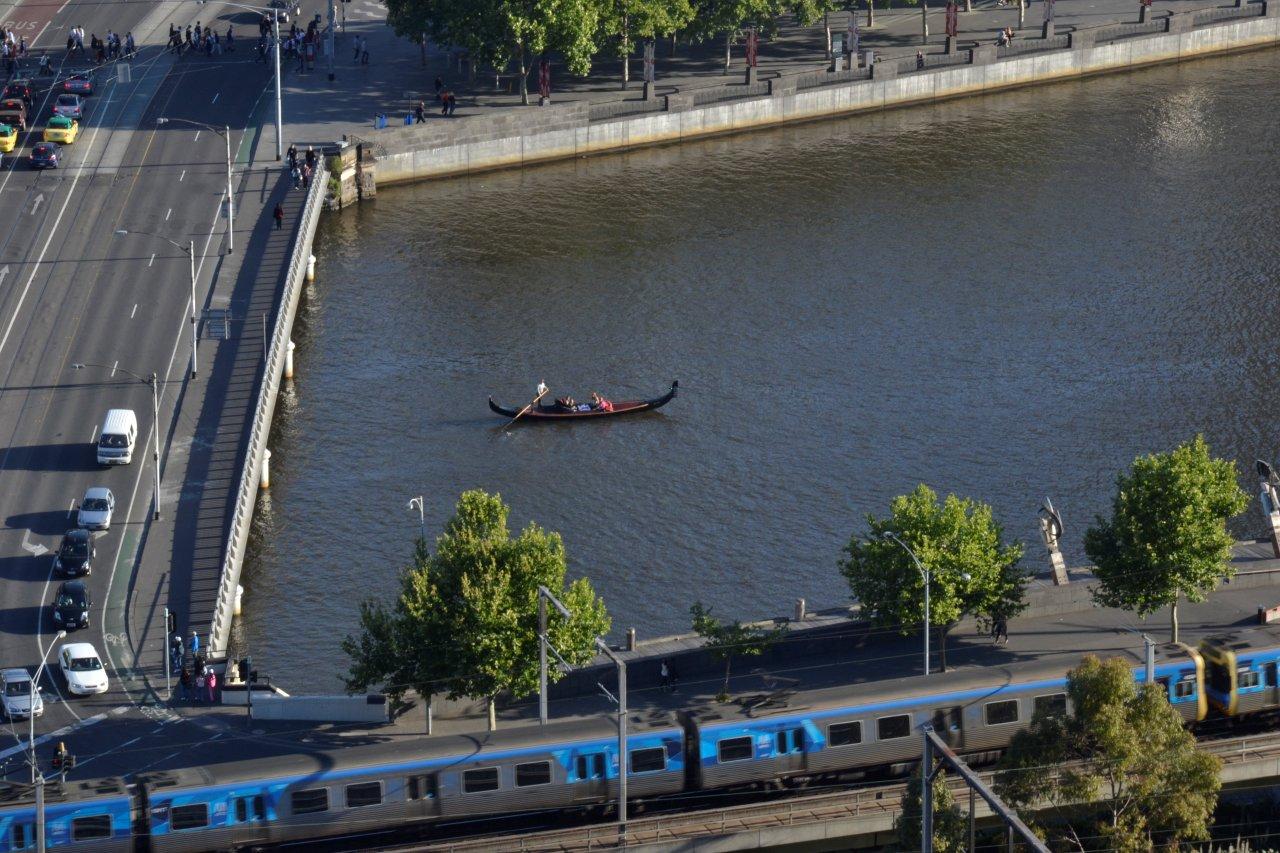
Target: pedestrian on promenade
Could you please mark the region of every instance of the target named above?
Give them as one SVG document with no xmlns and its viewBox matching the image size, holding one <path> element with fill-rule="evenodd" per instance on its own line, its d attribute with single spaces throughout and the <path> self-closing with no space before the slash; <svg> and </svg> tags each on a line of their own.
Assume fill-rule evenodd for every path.
<svg viewBox="0 0 1280 853">
<path fill-rule="evenodd" d="M 309 189 L 313 172 L 312 166 L 304 165 L 302 169 L 303 190 Z"/>
<path fill-rule="evenodd" d="M 447 112 L 448 116 L 453 116 L 457 105 L 456 96 L 451 92 L 448 97 Z"/>
<path fill-rule="evenodd" d="M 425 102 L 419 101 L 415 108 L 415 123 L 425 123 Z"/>
<path fill-rule="evenodd" d="M 1007 646 L 1008 640 L 1008 631 L 1007 620 L 1002 616 L 994 618 L 993 629 L 994 645 L 1000 645 L 1002 640 Z"/>
<path fill-rule="evenodd" d="M 920 50 L 918 50 L 916 56 L 916 66 L 917 70 L 922 70 L 925 66 L 925 60 L 923 52 Z"/>
<path fill-rule="evenodd" d="M 663 658 L 660 667 L 660 687 L 665 692 L 671 692 L 671 677 L 668 662 Z"/>
<path fill-rule="evenodd" d="M 182 666 L 179 679 L 180 685 L 180 699 L 188 699 L 192 686 L 192 675 L 190 667 Z"/>
<path fill-rule="evenodd" d="M 216 700 L 216 692 L 218 681 L 217 675 L 211 667 L 207 667 L 206 670 L 205 680 L 209 704 L 214 704 Z"/>
<path fill-rule="evenodd" d="M 449 109 L 449 101 L 452 93 L 446 90 L 440 95 L 441 107 L 440 115 L 448 115 Z"/>
<path fill-rule="evenodd" d="M 229 23 L 228 26 L 225 38 L 226 51 L 229 53 L 234 52 L 234 41 L 233 26 Z"/>
<path fill-rule="evenodd" d="M 369 60 L 370 56 L 368 48 L 367 38 L 361 38 L 361 54 L 360 65 L 369 65 Z"/>
<path fill-rule="evenodd" d="M 290 145 L 287 151 L 287 157 L 290 167 L 296 166 L 297 164 L 298 152 L 295 144 L 290 144 Z"/>
<path fill-rule="evenodd" d="M 174 632 L 170 642 L 171 669 L 180 671 L 183 657 L 183 645 L 181 635 Z"/>
<path fill-rule="evenodd" d="M 282 204 L 278 202 L 275 206 L 273 213 L 273 217 L 275 221 L 275 227 L 277 231 L 283 228 L 284 212 Z"/>
<path fill-rule="evenodd" d="M 194 655 L 193 660 L 194 672 L 202 672 L 205 668 L 207 664 L 207 659 L 204 653 L 202 652 Z"/>
<path fill-rule="evenodd" d="M 198 704 L 202 702 L 202 695 L 205 691 L 206 687 L 206 677 L 205 672 L 201 670 L 196 676 L 195 682 L 194 701 Z"/>
<path fill-rule="evenodd" d="M 361 50 L 361 41 L 358 35 L 353 41 L 353 63 L 358 62 L 360 58 Z"/>
<path fill-rule="evenodd" d="M 314 169 L 316 165 L 317 155 L 313 148 L 309 145 L 306 150 L 305 155 L 305 165 Z"/>
<path fill-rule="evenodd" d="M 200 641 L 198 633 L 193 629 L 190 634 L 189 647 L 190 650 L 193 655 L 199 652 L 200 648 Z"/>
<path fill-rule="evenodd" d="M 295 162 L 291 167 L 290 171 L 294 189 L 299 189 L 302 185 L 302 177 L 301 172 Z"/>
<path fill-rule="evenodd" d="M 440 93 L 444 87 L 444 83 L 441 77 L 437 76 L 434 82 L 434 87 L 437 98 L 439 97 Z"/>
</svg>

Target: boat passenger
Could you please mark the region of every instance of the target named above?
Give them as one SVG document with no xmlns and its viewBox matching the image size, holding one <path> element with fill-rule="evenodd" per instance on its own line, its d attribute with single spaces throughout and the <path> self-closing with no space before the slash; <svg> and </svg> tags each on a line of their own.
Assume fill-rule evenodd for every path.
<svg viewBox="0 0 1280 853">
<path fill-rule="evenodd" d="M 557 405 L 564 411 L 572 412 L 576 410 L 576 403 L 571 396 L 565 396 L 556 400 Z"/>
<path fill-rule="evenodd" d="M 613 404 L 608 400 L 604 398 L 594 391 L 592 395 L 593 407 L 597 410 L 607 412 L 613 412 Z"/>
</svg>

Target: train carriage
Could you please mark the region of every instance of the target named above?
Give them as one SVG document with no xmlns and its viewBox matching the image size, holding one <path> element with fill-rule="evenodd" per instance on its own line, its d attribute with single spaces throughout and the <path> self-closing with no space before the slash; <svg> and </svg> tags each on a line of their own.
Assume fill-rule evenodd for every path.
<svg viewBox="0 0 1280 853">
<path fill-rule="evenodd" d="M 1208 638 L 1202 642 L 1200 650 L 1205 663 L 1205 688 L 1210 703 L 1217 712 L 1227 717 L 1273 711 L 1280 708 L 1280 682 L 1277 671 L 1280 660 L 1280 626 L 1262 625 Z"/>
<path fill-rule="evenodd" d="M 94 780 L 47 784 L 45 796 L 45 845 L 47 850 L 84 851 L 88 853 L 130 853 L 134 850 L 135 802 L 130 790 L 120 778 L 113 777 Z M 0 790 L 0 851 L 33 850 L 36 846 L 36 808 L 25 785 Z"/>
</svg>

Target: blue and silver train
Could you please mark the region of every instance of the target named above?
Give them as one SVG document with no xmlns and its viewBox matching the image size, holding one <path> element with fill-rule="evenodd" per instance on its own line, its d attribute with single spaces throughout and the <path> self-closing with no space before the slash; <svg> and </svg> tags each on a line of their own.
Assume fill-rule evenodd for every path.
<svg viewBox="0 0 1280 853">
<path fill-rule="evenodd" d="M 603 718 L 463 736 L 438 736 L 224 763 L 209 767 L 144 773 L 127 782 L 117 778 L 69 782 L 46 795 L 46 837 L 48 850 L 160 853 L 268 847 L 280 843 L 525 812 L 605 807 L 614 800 L 620 767 L 615 725 Z M 793 784 L 905 771 L 920 757 L 919 725 L 930 722 L 958 753 L 979 761 L 996 756 L 1035 715 L 1067 709 L 1065 665 L 1061 658 L 794 692 L 783 705 L 743 710 L 720 706 L 633 716 L 629 721 L 626 763 L 629 795 L 639 801 L 720 789 Z M 1188 725 L 1211 717 L 1241 716 L 1280 709 L 1280 629 L 1264 626 L 1205 641 L 1198 649 L 1171 643 L 1157 649 L 1155 677 Z M 0 852 L 34 849 L 35 807 L 29 799 L 0 800 Z M 1145 679 L 1144 668 L 1135 661 L 1135 680 Z"/>
</svg>

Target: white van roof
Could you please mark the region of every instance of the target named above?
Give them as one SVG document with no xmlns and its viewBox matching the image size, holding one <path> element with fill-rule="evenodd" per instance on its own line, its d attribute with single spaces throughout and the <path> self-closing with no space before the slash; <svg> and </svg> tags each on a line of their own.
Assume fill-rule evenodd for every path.
<svg viewBox="0 0 1280 853">
<path fill-rule="evenodd" d="M 107 413 L 103 423 L 102 434 L 126 434 L 131 428 L 136 432 L 137 424 L 135 412 L 129 409 L 111 409 Z"/>
</svg>

